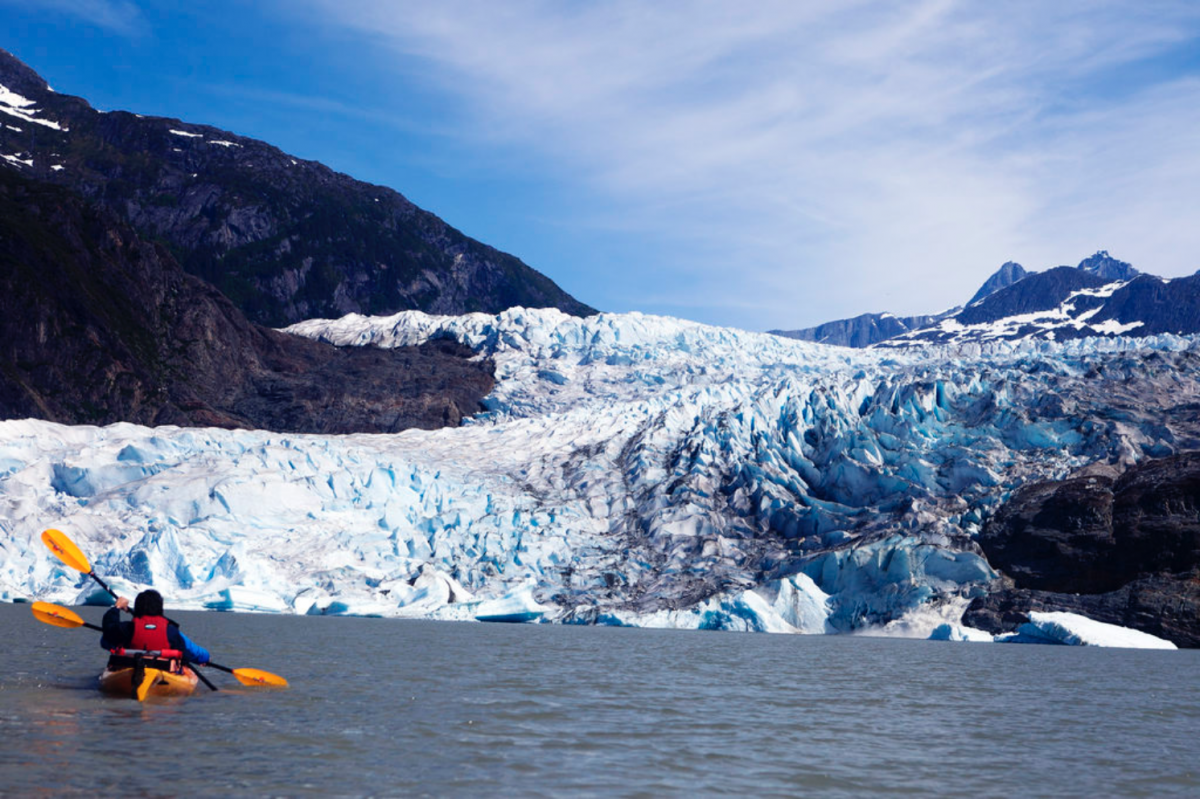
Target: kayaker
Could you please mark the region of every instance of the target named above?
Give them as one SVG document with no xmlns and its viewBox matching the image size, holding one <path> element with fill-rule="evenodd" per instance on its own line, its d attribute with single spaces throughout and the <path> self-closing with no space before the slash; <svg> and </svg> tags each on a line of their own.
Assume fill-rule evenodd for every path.
<svg viewBox="0 0 1200 799">
<path fill-rule="evenodd" d="M 137 594 L 133 609 L 133 621 L 121 621 L 121 612 L 129 607 L 129 599 L 119 596 L 114 606 L 107 611 L 102 620 L 103 630 L 100 645 L 107 650 L 122 648 L 159 651 L 166 649 L 174 649 L 184 653 L 184 661 L 202 665 L 209 662 L 209 652 L 186 637 L 177 626 L 169 623 L 163 614 L 163 599 L 157 591 L 150 589 Z"/>
</svg>

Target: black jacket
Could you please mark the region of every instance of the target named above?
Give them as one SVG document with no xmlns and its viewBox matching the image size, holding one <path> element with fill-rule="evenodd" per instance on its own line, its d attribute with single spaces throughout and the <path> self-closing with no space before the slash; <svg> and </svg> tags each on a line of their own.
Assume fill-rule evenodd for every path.
<svg viewBox="0 0 1200 799">
<path fill-rule="evenodd" d="M 123 647 L 129 647 L 135 628 L 133 621 L 121 621 L 121 611 L 113 606 L 105 614 L 102 620 L 102 634 L 99 646 L 107 650 Z M 206 664 L 209 659 L 208 651 L 186 637 L 175 624 L 169 624 L 167 630 L 168 641 L 172 647 L 183 652 L 185 661 Z"/>
</svg>

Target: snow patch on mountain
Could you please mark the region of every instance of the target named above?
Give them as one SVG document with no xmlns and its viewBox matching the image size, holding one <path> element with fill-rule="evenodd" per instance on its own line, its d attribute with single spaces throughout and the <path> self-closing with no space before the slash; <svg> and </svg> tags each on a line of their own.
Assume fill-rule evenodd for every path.
<svg viewBox="0 0 1200 799">
<path fill-rule="evenodd" d="M 946 346 L 960 346 L 969 342 L 1012 341 L 1042 339 L 1055 340 L 1057 331 L 1068 329 L 1077 335 L 1124 336 L 1132 333 L 1145 324 L 1141 320 L 1123 324 L 1112 319 L 1096 323 L 1090 321 L 1104 306 L 1096 303 L 1081 304 L 1083 298 L 1102 299 L 1110 297 L 1129 282 L 1119 281 L 1093 289 L 1084 289 L 1074 292 L 1057 307 L 1023 314 L 1015 314 L 993 321 L 975 324 L 964 324 L 955 317 L 945 319 L 933 326 L 894 337 L 875 345 L 883 348 L 924 346 L 931 342 Z"/>
<path fill-rule="evenodd" d="M 30 100 L 0 84 L 0 112 L 30 123 L 36 124 L 60 131 L 65 130 L 57 122 L 36 116 L 40 113 L 34 106 L 36 101 Z"/>
</svg>

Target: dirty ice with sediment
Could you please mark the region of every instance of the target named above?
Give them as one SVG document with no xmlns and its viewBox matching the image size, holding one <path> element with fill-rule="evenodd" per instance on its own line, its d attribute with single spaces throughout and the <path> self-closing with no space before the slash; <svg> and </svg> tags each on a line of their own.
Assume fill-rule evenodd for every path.
<svg viewBox="0 0 1200 799">
<path fill-rule="evenodd" d="M 383 435 L 318 436 L 221 429 L 64 426 L 37 420 L 0 421 L 0 599 L 33 598 L 72 604 L 105 600 L 93 583 L 49 557 L 37 536 L 53 526 L 70 534 L 104 577 L 123 593 L 152 585 L 165 593 L 170 607 L 812 633 L 857 632 L 969 640 L 992 637 L 959 627 L 962 610 L 997 578 L 974 541 L 981 524 L 1014 487 L 1033 479 L 1058 478 L 1095 460 L 1134 460 L 1168 453 L 1180 444 L 1151 406 L 1145 417 L 1099 413 L 1122 397 L 1104 381 L 1110 378 L 1130 390 L 1183 403 L 1198 384 L 1196 342 L 1190 337 L 1011 342 L 898 351 L 851 350 L 638 313 L 572 317 L 555 310 L 515 309 L 495 315 L 431 316 L 418 312 L 302 322 L 288 331 L 345 346 L 399 346 L 448 336 L 495 360 L 497 382 L 484 411 L 461 428 Z M 1071 618 L 1043 622 L 1050 638 L 1070 639 Z"/>
</svg>

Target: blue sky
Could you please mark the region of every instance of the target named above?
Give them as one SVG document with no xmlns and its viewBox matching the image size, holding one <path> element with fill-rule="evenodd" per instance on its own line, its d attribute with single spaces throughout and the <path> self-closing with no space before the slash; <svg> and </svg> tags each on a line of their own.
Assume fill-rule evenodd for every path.
<svg viewBox="0 0 1200 799">
<path fill-rule="evenodd" d="M 0 0 L 0 46 L 21 57 L 60 91 L 86 97 L 97 107 L 177 117 L 253 136 L 367 181 L 391 186 L 469 235 L 520 257 L 582 300 L 604 310 L 658 313 L 755 330 L 802 327 L 867 311 L 928 314 L 962 302 L 1006 259 L 1036 270 L 1077 262 L 1100 248 L 1162 277 L 1192 274 L 1200 261 L 1200 4 L 1140 2 L 754 2 L 380 2 L 329 0 L 189 3 L 121 0 Z"/>
</svg>

